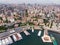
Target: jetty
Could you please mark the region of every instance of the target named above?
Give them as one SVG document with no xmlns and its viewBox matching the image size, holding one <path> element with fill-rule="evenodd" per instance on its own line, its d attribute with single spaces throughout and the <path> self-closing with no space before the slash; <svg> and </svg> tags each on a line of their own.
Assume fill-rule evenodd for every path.
<svg viewBox="0 0 60 45">
<path fill-rule="evenodd" d="M 43 42 L 52 42 L 50 36 L 48 34 L 48 30 L 44 30 L 44 35 L 41 37 Z"/>
</svg>

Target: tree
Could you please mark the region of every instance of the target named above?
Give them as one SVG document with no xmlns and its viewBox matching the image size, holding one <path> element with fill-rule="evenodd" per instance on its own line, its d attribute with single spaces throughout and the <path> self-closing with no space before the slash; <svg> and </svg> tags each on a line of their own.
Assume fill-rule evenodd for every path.
<svg viewBox="0 0 60 45">
<path fill-rule="evenodd" d="M 25 16 L 26 15 L 28 18 L 28 10 L 26 9 L 25 13 L 26 12 Z"/>
<path fill-rule="evenodd" d="M 8 20 L 7 17 L 5 22 L 8 23 Z"/>
<path fill-rule="evenodd" d="M 2 20 L 2 17 L 0 17 L 0 20 Z"/>
</svg>

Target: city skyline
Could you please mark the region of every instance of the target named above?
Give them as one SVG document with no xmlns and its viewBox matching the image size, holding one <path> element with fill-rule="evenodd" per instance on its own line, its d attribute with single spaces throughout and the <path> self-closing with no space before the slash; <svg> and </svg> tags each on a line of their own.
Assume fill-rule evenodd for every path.
<svg viewBox="0 0 60 45">
<path fill-rule="evenodd" d="M 13 4 L 11 3 L 16 4 L 20 4 L 25 3 L 26 4 L 30 3 L 31 4 L 36 4 L 34 3 L 39 4 L 56 4 L 60 5 L 60 0 L 16 0 L 18 1 L 14 0 L 0 0 L 0 3 L 8 4 L 6 3 Z"/>
</svg>

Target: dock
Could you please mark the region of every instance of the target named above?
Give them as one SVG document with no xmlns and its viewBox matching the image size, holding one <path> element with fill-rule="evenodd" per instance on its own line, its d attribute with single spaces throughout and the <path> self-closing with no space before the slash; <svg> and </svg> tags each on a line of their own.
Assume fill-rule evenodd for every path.
<svg viewBox="0 0 60 45">
<path fill-rule="evenodd" d="M 52 42 L 50 38 L 50 36 L 46 35 L 45 35 L 41 37 L 43 42 Z"/>
<path fill-rule="evenodd" d="M 50 36 L 48 34 L 48 30 L 44 30 L 44 35 L 41 37 L 43 42 L 52 42 Z"/>
</svg>

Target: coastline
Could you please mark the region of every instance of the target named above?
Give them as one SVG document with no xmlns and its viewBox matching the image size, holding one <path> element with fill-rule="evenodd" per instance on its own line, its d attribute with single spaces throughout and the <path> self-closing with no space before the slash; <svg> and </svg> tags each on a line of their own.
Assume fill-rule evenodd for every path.
<svg viewBox="0 0 60 45">
<path fill-rule="evenodd" d="M 29 26 L 22 26 L 24 27 L 12 28 L 14 29 L 9 29 L 9 31 L 1 33 L 0 34 L 0 39 L 2 39 L 12 35 L 16 33 L 20 33 L 26 30 L 30 30 L 29 29 L 31 30 L 31 27 Z M 38 29 L 36 30 L 40 30 L 42 29 L 38 26 L 36 26 L 35 25 L 34 30 Z M 49 31 L 56 32 L 60 34 L 60 32 L 56 30 L 47 30 Z M 14 30 L 15 32 L 10 33 L 10 31 L 11 31 Z"/>
</svg>

